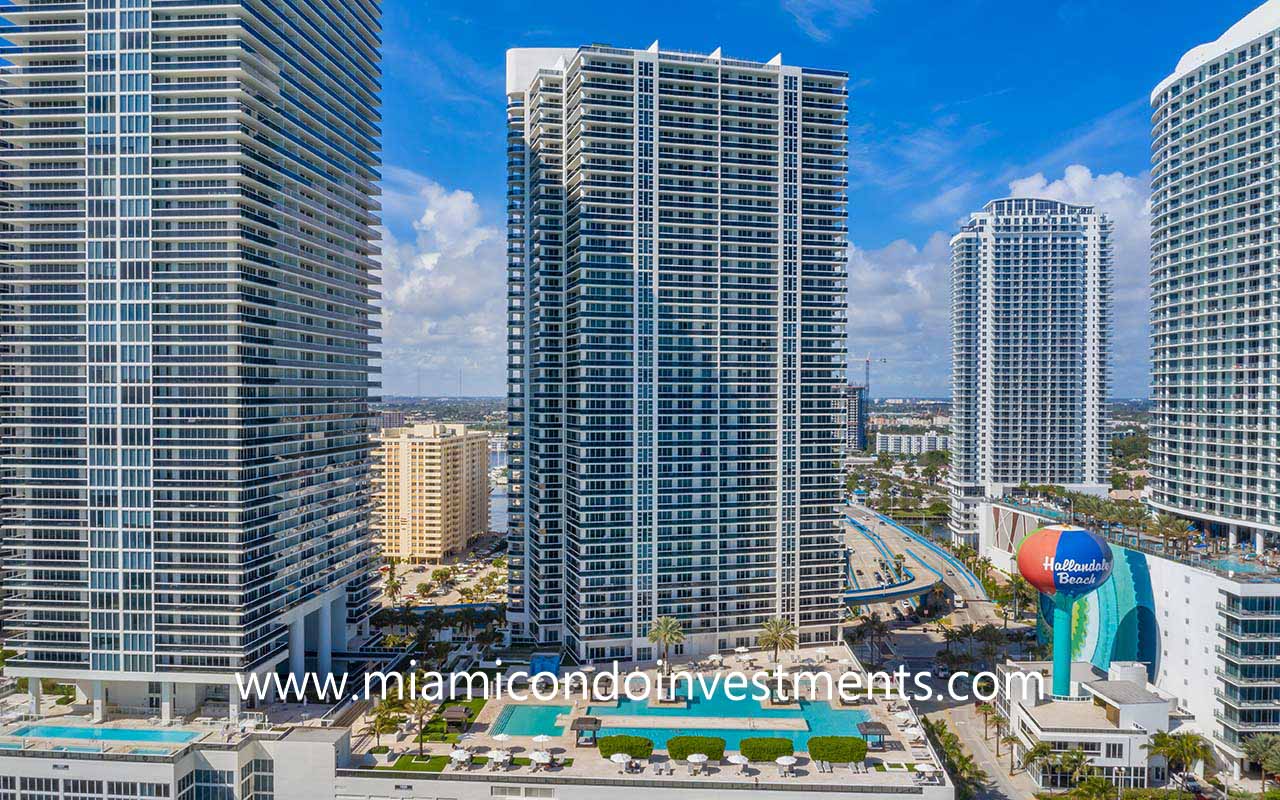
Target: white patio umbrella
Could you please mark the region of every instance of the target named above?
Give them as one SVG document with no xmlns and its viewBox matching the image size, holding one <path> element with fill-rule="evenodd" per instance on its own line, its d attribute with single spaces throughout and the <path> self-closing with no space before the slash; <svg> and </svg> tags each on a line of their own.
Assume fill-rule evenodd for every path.
<svg viewBox="0 0 1280 800">
<path fill-rule="evenodd" d="M 717 653 L 714 653 L 708 656 L 708 660 L 712 661 L 719 662 L 723 660 L 723 656 Z"/>
<path fill-rule="evenodd" d="M 749 648 L 744 646 L 741 646 L 734 648 L 734 652 L 740 655 L 745 654 L 749 652 Z"/>
<path fill-rule="evenodd" d="M 545 734 L 538 734 L 532 738 L 532 741 L 536 743 L 545 743 L 550 741 L 551 737 Z"/>
<path fill-rule="evenodd" d="M 739 753 L 734 753 L 727 756 L 727 760 L 732 764 L 742 766 L 749 763 L 749 759 L 745 756 Z"/>
<path fill-rule="evenodd" d="M 620 765 L 626 764 L 631 760 L 631 756 L 629 754 L 618 752 L 620 753 L 614 753 L 609 759 L 614 763 Z"/>
<path fill-rule="evenodd" d="M 692 753 L 687 756 L 686 760 L 691 763 L 698 764 L 706 763 L 708 760 L 708 756 L 701 753 Z"/>
<path fill-rule="evenodd" d="M 471 754 L 467 750 L 459 749 L 455 749 L 450 754 L 450 758 L 454 761 L 464 761 L 470 758 Z"/>
<path fill-rule="evenodd" d="M 511 736 L 505 733 L 499 733 L 492 737 L 493 740 L 499 742 L 506 742 L 510 740 Z"/>
<path fill-rule="evenodd" d="M 551 760 L 551 755 L 548 751 L 533 751 L 530 755 L 531 760 L 538 763 L 549 763 Z"/>
<path fill-rule="evenodd" d="M 797 764 L 797 760 L 794 756 L 784 755 L 775 759 L 775 763 L 781 766 L 788 767 Z"/>
<path fill-rule="evenodd" d="M 579 667 L 579 671 L 586 673 L 591 673 L 595 671 L 596 667 L 590 664 L 587 664 Z"/>
</svg>

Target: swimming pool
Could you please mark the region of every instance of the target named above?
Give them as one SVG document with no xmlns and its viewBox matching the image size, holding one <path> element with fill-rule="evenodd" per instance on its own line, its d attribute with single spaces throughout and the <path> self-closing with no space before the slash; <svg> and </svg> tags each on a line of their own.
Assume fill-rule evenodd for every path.
<svg viewBox="0 0 1280 800">
<path fill-rule="evenodd" d="M 543 673 L 548 673 L 555 676 L 558 672 L 561 664 L 561 658 L 560 654 L 542 653 L 532 655 L 530 659 L 529 674 L 533 676 Z"/>
<path fill-rule="evenodd" d="M 1259 564 L 1235 558 L 1221 558 L 1209 560 L 1205 563 L 1218 570 L 1245 573 L 1261 573 L 1267 571 L 1265 567 Z"/>
<path fill-rule="evenodd" d="M 573 707 L 562 705 L 508 705 L 502 711 L 493 726 L 493 733 L 515 736 L 534 736 L 538 735 L 559 736 L 563 734 L 563 727 L 556 724 L 557 717 L 570 713 Z"/>
<path fill-rule="evenodd" d="M 681 735 L 715 736 L 725 740 L 727 749 L 738 749 L 741 739 L 755 737 L 780 737 L 792 740 L 797 750 L 806 750 L 809 737 L 831 735 L 858 736 L 857 725 L 869 718 L 868 712 L 851 709 L 838 709 L 825 701 L 799 701 L 799 708 L 764 708 L 759 701 L 751 698 L 750 688 L 743 699 L 731 699 L 721 686 L 708 693 L 695 683 L 693 695 L 686 707 L 652 707 L 647 700 L 634 700 L 624 697 L 620 698 L 617 706 L 590 706 L 588 713 L 601 719 L 600 736 L 622 734 L 641 736 L 651 740 L 657 748 L 663 748 L 670 737 Z M 687 719 L 693 717 L 752 719 L 751 729 L 726 729 L 714 727 L 714 723 L 705 728 L 645 728 L 617 727 L 610 725 L 609 716 L 681 717 Z M 780 725 L 770 726 L 769 721 L 802 719 L 807 730 L 792 730 Z M 684 695 L 683 684 L 678 694 Z"/>
<path fill-rule="evenodd" d="M 113 728 L 82 726 L 66 726 L 42 724 L 24 726 L 12 732 L 12 736 L 58 739 L 79 739 L 106 742 L 137 742 L 178 744 L 187 743 L 202 735 L 197 732 L 174 730 L 160 730 L 125 728 Z"/>
</svg>

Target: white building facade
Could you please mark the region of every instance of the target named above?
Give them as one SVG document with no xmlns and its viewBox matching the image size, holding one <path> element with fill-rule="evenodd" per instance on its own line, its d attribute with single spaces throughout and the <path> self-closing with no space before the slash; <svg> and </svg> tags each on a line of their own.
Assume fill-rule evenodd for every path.
<svg viewBox="0 0 1280 800">
<path fill-rule="evenodd" d="M 1104 496 L 1109 486 L 1110 450 L 1109 412 L 1112 268 L 1112 224 L 1094 208 L 1040 199 L 1016 198 L 993 201 L 972 217 L 952 240 L 952 287 L 951 530 L 954 541 L 974 544 L 976 532 L 975 506 L 983 497 L 1000 496 L 1007 488 L 1023 484 L 1053 484 Z"/>
<path fill-rule="evenodd" d="M 1279 77 L 1280 3 L 1265 2 L 1214 41 L 1191 49 L 1152 93 L 1151 305 L 1153 397 L 1150 468 L 1151 503 L 1155 508 L 1187 517 L 1212 533 L 1256 538 L 1258 543 L 1280 532 L 1280 440 L 1275 427 L 1280 414 L 1280 323 L 1275 312 L 1280 263 L 1276 251 L 1277 156 L 1275 85 Z"/>
<path fill-rule="evenodd" d="M 510 620 L 516 640 L 563 645 L 581 661 L 653 657 L 646 634 L 657 616 L 675 616 L 685 625 L 685 653 L 706 652 L 749 644 L 763 621 L 780 615 L 796 623 L 804 641 L 833 641 L 839 619 L 842 554 L 837 526 L 844 430 L 846 265 L 847 79 L 844 73 L 763 62 L 661 51 L 656 44 L 645 51 L 596 46 L 508 51 L 510 526 Z"/>
<path fill-rule="evenodd" d="M 107 3 L 23 4 L 5 7 L 8 64 L 0 69 L 4 95 L 0 304 L 5 489 L 0 517 L 4 542 L 7 675 L 37 678 L 74 682 L 99 719 L 109 707 L 150 709 L 158 716 L 191 711 L 207 699 L 225 699 L 235 713 L 234 674 L 288 667 L 301 674 L 308 651 L 327 672 L 333 652 L 368 624 L 375 576 L 369 527 L 370 393 L 375 331 L 380 11 L 376 2 L 247 2 L 222 8 L 203 2 Z"/>
<path fill-rule="evenodd" d="M 880 453 L 888 453 L 892 455 L 917 455 L 925 452 L 950 450 L 950 437 L 945 434 L 931 432 L 926 434 L 891 434 L 877 433 L 875 440 L 875 452 Z"/>
<path fill-rule="evenodd" d="M 1280 577 L 1237 556 L 1202 559 L 1158 552 L 1126 534 L 1112 533 L 1114 565 L 1110 579 L 1076 609 L 1079 632 L 1073 653 L 1105 671 L 1114 663 L 1136 661 L 1149 665 L 1148 679 L 1175 704 L 1178 714 L 1194 720 L 1199 731 L 1210 738 L 1217 750 L 1220 764 L 1238 778 L 1248 765 L 1242 746 L 1255 733 L 1280 733 L 1280 589 Z M 1063 522 L 1063 516 L 1040 509 L 1036 503 L 991 502 L 979 506 L 979 553 L 1008 574 L 1016 572 L 1016 550 L 1026 536 L 1044 526 Z"/>
</svg>

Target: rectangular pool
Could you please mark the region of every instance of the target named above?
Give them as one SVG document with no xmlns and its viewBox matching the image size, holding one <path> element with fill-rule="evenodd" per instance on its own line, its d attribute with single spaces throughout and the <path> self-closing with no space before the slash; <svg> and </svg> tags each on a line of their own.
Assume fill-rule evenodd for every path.
<svg viewBox="0 0 1280 800">
<path fill-rule="evenodd" d="M 763 708 L 760 702 L 748 696 L 741 699 L 731 699 L 721 688 L 707 695 L 695 685 L 695 690 L 686 707 L 651 707 L 647 700 L 638 701 L 623 697 L 619 699 L 617 707 L 590 706 L 588 713 L 601 719 L 600 736 L 623 734 L 640 736 L 651 740 L 656 748 L 664 748 L 668 738 L 680 735 L 714 736 L 724 739 L 728 750 L 737 750 L 741 739 L 755 737 L 778 737 L 791 739 L 797 751 L 806 751 L 809 737 L 834 735 L 860 737 L 856 724 L 868 720 L 869 714 L 863 710 L 838 709 L 825 701 L 799 701 L 799 708 Z M 639 728 L 610 726 L 610 717 L 619 715 L 653 717 L 707 717 L 709 722 L 706 728 Z M 750 729 L 721 729 L 715 727 L 716 718 L 750 719 L 754 722 Z M 770 719 L 802 719 L 807 730 L 794 730 L 781 725 L 770 727 Z"/>
<path fill-rule="evenodd" d="M 535 736 L 539 735 L 558 736 L 563 735 L 563 727 L 556 724 L 557 717 L 570 713 L 573 707 L 565 705 L 508 705 L 500 713 L 493 726 L 493 733 L 514 736 Z"/>
<path fill-rule="evenodd" d="M 57 739 L 73 739 L 103 742 L 129 742 L 179 744 L 187 743 L 201 736 L 199 732 L 175 730 L 162 730 L 43 724 L 36 724 L 22 727 L 12 732 L 11 736 Z"/>
</svg>

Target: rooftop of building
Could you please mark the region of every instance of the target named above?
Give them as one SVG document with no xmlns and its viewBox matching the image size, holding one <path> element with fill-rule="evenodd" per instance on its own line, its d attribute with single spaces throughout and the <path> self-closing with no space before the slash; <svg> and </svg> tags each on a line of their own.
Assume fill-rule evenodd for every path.
<svg viewBox="0 0 1280 800">
<path fill-rule="evenodd" d="M 631 56 L 637 53 L 653 53 L 663 59 L 717 66 L 735 67 L 749 70 L 778 71 L 783 65 L 783 55 L 779 52 L 767 61 L 729 57 L 724 55 L 719 47 L 708 53 L 680 51 L 662 48 L 656 39 L 648 48 L 629 48 L 597 43 L 577 47 L 559 48 L 509 48 L 506 53 L 507 74 L 506 89 L 508 94 L 524 91 L 540 69 L 553 69 L 560 62 L 568 62 L 581 52 Z M 847 79 L 849 73 L 839 70 L 801 68 L 806 73 L 842 80 Z"/>
<path fill-rule="evenodd" d="M 466 729 L 454 742 L 428 742 L 425 757 L 419 757 L 413 722 L 406 719 L 404 729 L 380 738 L 391 751 L 374 762 L 372 720 L 366 717 L 353 726 L 353 750 L 371 770 L 396 774 L 426 771 L 485 774 L 493 770 L 511 776 L 545 775 L 569 782 L 607 779 L 640 784 L 657 779 L 713 789 L 718 782 L 755 786 L 781 781 L 794 790 L 799 783 L 808 786 L 941 787 L 949 786 L 936 753 L 924 738 L 919 720 L 907 704 L 879 696 L 854 705 L 819 699 L 804 701 L 813 708 L 800 713 L 800 705 L 763 704 L 765 708 L 797 710 L 794 716 L 740 714 L 720 702 L 700 699 L 703 709 L 654 697 L 622 707 L 622 701 L 585 696 L 580 685 L 568 698 L 562 689 L 552 700 L 493 698 L 483 703 Z M 797 743 L 794 766 L 785 775 L 773 761 L 748 765 L 745 771 L 728 759 L 737 752 L 737 736 L 792 738 L 810 735 L 859 735 L 855 725 L 819 730 L 814 720 L 828 720 L 841 711 L 858 711 L 857 720 L 881 723 L 887 732 L 882 747 L 872 747 L 865 772 L 839 764 L 831 773 L 821 769 Z M 723 679 L 728 670 L 769 670 L 827 672 L 834 677 L 857 668 L 855 659 L 844 647 L 807 647 L 783 656 L 779 666 L 768 652 L 732 653 L 673 664 L 673 669 Z M 580 730 L 598 730 L 597 735 L 625 734 L 649 738 L 655 743 L 653 758 L 639 760 L 631 772 L 577 740 Z M 668 735 L 714 735 L 726 739 L 724 761 L 708 763 L 694 773 L 687 762 L 671 762 L 663 745 Z M 550 754 L 557 764 L 537 769 L 531 761 L 534 752 Z M 659 670 L 653 662 L 622 669 L 645 673 L 655 681 Z M 453 764 L 453 752 L 465 748 L 469 765 Z M 577 667 L 565 666 L 558 671 L 562 679 L 573 674 Z M 511 759 L 496 769 L 494 759 Z M 675 771 L 666 775 L 667 764 Z"/>
<path fill-rule="evenodd" d="M 1273 32 L 1280 27 L 1280 3 L 1267 0 L 1235 23 L 1216 39 L 1189 49 L 1179 60 L 1173 71 L 1156 85 L 1151 94 L 1151 101 L 1153 105 L 1163 92 L 1183 77 L 1216 59 L 1258 38 Z"/>
<path fill-rule="evenodd" d="M 742 766 L 728 760 L 738 749 L 727 745 L 724 760 L 707 763 L 695 771 L 687 761 L 672 762 L 662 747 L 630 771 L 577 740 L 580 730 L 600 727 L 584 720 L 601 720 L 600 736 L 618 732 L 644 736 L 646 729 L 616 731 L 612 727 L 638 725 L 676 728 L 679 733 L 712 735 L 740 729 L 743 736 L 786 737 L 802 733 L 856 735 L 858 730 L 808 730 L 806 717 L 776 717 L 645 715 L 635 717 L 600 713 L 609 700 L 582 696 L 580 688 L 575 699 L 560 696 L 548 701 L 497 698 L 478 703 L 462 733 L 418 744 L 416 722 L 405 717 L 393 732 L 374 733 L 371 713 L 354 719 L 350 727 L 332 726 L 318 718 L 326 707 L 276 703 L 242 715 L 238 722 L 191 714 L 167 725 L 141 714 L 112 713 L 106 723 L 91 724 L 85 707 L 47 705 L 38 719 L 20 714 L 26 695 L 12 695 L 8 703 L 19 718 L 0 725 L 0 755 L 46 757 L 56 752 L 118 760 L 172 760 L 191 748 L 235 746 L 255 737 L 336 745 L 350 737 L 353 762 L 339 766 L 343 775 L 394 779 L 447 773 L 446 778 L 484 780 L 492 773 L 538 781 L 645 785 L 660 780 L 662 785 L 711 791 L 717 788 L 812 788 L 829 793 L 842 785 L 857 793 L 879 788 L 898 794 L 952 790 L 937 754 L 923 736 L 921 722 L 909 705 L 881 694 L 850 706 L 837 700 L 812 700 L 823 719 L 838 711 L 860 711 L 858 718 L 883 726 L 882 744 L 873 746 L 863 766 L 834 765 L 828 772 L 797 746 L 794 764 L 784 771 L 774 760 Z M 834 677 L 860 667 L 844 647 L 805 647 L 773 661 L 770 652 L 731 653 L 673 665 L 674 670 L 695 670 L 707 678 L 726 675 L 725 669 L 827 672 Z M 651 662 L 633 667 L 655 680 L 659 667 Z M 534 752 L 549 754 L 552 765 L 536 767 Z M 499 750 L 509 755 L 506 764 L 495 766 Z M 455 762 L 454 752 L 464 750 L 469 754 L 464 762 Z M 513 708 L 523 708 L 521 720 L 512 721 Z M 434 712 L 444 720 L 446 706 L 441 705 Z M 566 676 L 578 668 L 562 667 L 559 674 Z M 373 753 L 378 743 L 390 751 Z M 7 705 L 0 701 L 0 720 Z M 218 711 L 205 706 L 199 713 Z"/>
<path fill-rule="evenodd" d="M 1084 685 L 1092 692 L 1119 705 L 1169 704 L 1169 700 L 1149 690 L 1144 686 L 1132 681 L 1118 680 L 1098 680 L 1086 682 Z"/>
<path fill-rule="evenodd" d="M 1272 552 L 1257 553 L 1252 540 L 1239 542 L 1233 547 L 1226 536 L 1201 533 L 1185 543 L 1167 547 L 1158 537 L 1131 527 L 1092 518 L 1075 511 L 1070 503 L 1043 496 L 1007 495 L 990 503 L 1043 518 L 1047 524 L 1073 524 L 1096 531 L 1114 544 L 1122 547 L 1183 564 L 1241 584 L 1280 584 L 1280 555 Z"/>
<path fill-rule="evenodd" d="M 479 430 L 471 430 L 463 423 L 453 423 L 431 422 L 429 423 L 416 423 L 403 426 L 384 428 L 378 436 L 383 440 L 401 439 L 422 440 L 429 440 L 452 439 L 466 437 L 487 439 L 487 432 Z"/>
<path fill-rule="evenodd" d="M 1028 714 L 1042 731 L 1119 731 L 1118 725 L 1107 717 L 1106 710 L 1085 698 L 1074 698 L 1070 700 L 1051 700 L 1024 708 Z"/>
</svg>

